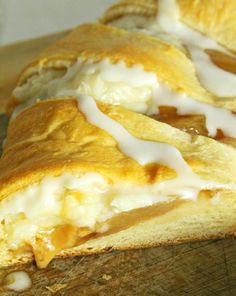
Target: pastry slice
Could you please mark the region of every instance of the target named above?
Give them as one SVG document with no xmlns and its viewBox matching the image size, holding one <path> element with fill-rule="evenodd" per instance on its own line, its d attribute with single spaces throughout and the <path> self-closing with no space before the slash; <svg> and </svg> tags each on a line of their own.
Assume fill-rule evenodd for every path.
<svg viewBox="0 0 236 296">
<path fill-rule="evenodd" d="M 148 115 L 189 132 L 221 139 L 233 145 L 236 132 L 232 127 L 236 124 L 236 118 L 233 113 L 236 109 L 236 100 L 232 98 L 220 100 L 201 85 L 196 75 L 194 66 L 190 58 L 182 51 L 173 45 L 159 39 L 140 33 L 127 31 L 99 24 L 87 24 L 77 28 L 64 39 L 44 51 L 38 59 L 24 70 L 19 78 L 18 85 L 14 91 L 10 102 L 11 106 L 18 105 L 13 116 L 23 109 L 39 100 L 60 96 L 77 96 L 82 93 L 91 96 L 98 101 L 122 106 L 128 109 Z"/>
<path fill-rule="evenodd" d="M 84 95 L 77 98 L 61 98 L 42 101 L 25 110 L 10 122 L 5 148 L 0 163 L 0 228 L 1 238 L 0 265 L 3 266 L 35 260 L 39 267 L 44 267 L 56 256 L 64 257 L 101 252 L 113 249 L 139 248 L 197 240 L 223 237 L 236 233 L 236 188 L 235 184 L 236 168 L 236 152 L 234 148 L 206 137 L 194 136 L 141 114 L 117 106 L 98 103 L 89 96 Z"/>
</svg>

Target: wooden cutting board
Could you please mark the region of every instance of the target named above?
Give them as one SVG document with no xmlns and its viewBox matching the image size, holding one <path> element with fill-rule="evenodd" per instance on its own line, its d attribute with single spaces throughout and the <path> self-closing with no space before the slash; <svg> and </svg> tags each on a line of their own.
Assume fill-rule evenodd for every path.
<svg viewBox="0 0 236 296">
<path fill-rule="evenodd" d="M 190 243 L 180 245 L 119 252 L 115 251 L 104 254 L 54 260 L 46 269 L 40 270 L 33 264 L 16 268 L 0 269 L 0 282 L 3 282 L 4 277 L 9 273 L 15 270 L 26 270 L 31 277 L 32 285 L 30 289 L 19 294 L 32 296 L 57 295 L 73 296 L 80 295 L 141 295 L 191 295 L 195 296 L 220 295 L 226 295 L 231 296 L 236 295 L 236 240 L 232 238 L 220 240 Z M 15 85 L 16 78 L 21 69 L 28 63 L 44 48 L 67 33 L 63 32 L 41 38 L 0 48 L 0 112 L 4 111 L 6 101 Z M 2 296 L 19 295 L 14 292 L 8 291 L 2 286 L 0 292 Z"/>
</svg>

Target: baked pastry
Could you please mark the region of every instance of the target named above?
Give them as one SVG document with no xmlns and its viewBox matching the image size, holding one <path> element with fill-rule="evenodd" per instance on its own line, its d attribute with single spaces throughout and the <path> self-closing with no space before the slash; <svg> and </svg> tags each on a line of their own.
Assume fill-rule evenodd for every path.
<svg viewBox="0 0 236 296">
<path fill-rule="evenodd" d="M 0 265 L 6 265 L 32 260 L 33 253 L 39 267 L 45 267 L 55 255 L 64 256 L 85 254 L 113 249 L 121 249 L 136 248 L 218 237 L 223 237 L 227 234 L 234 234 L 236 225 L 235 183 L 236 167 L 236 150 L 231 147 L 206 137 L 190 135 L 175 128 L 119 106 L 97 104 L 91 97 L 83 96 L 76 99 L 54 99 L 40 102 L 22 112 L 10 123 L 6 145 L 0 163 L 0 185 L 1 247 Z"/>
<path fill-rule="evenodd" d="M 187 131 L 213 137 L 229 142 L 234 145 L 234 141 L 228 138 L 235 138 L 235 131 L 230 127 L 236 123 L 235 115 L 231 112 L 236 110 L 235 97 L 219 97 L 207 90 L 198 79 L 195 70 L 195 65 L 187 51 L 163 40 L 158 37 L 149 36 L 141 32 L 126 31 L 112 27 L 99 24 L 87 24 L 77 28 L 65 38 L 49 48 L 39 56 L 37 60 L 26 68 L 19 78 L 18 85 L 13 93 L 10 104 L 12 106 L 24 102 L 17 108 L 17 112 L 37 99 L 41 99 L 59 96 L 76 95 L 80 93 L 87 94 L 104 103 L 120 104 L 129 109 L 149 115 Z M 230 76 L 228 88 L 234 93 L 233 86 L 236 82 L 234 74 L 222 70 L 224 78 Z M 213 123 L 212 119 L 217 118 L 217 122 Z M 176 116 L 173 123 L 173 112 Z M 196 52 L 194 46 L 192 52 Z"/>
<path fill-rule="evenodd" d="M 212 26 L 207 37 L 199 34 L 208 26 L 205 12 L 199 18 L 199 0 L 188 5 L 186 1 L 160 1 L 124 0 L 113 6 L 101 21 L 106 24 L 86 24 L 78 27 L 65 38 L 47 49 L 22 72 L 9 103 L 9 112 L 13 111 L 3 155 L 0 161 L 0 213 L 2 224 L 2 234 L 0 264 L 5 265 L 29 261 L 34 257 L 39 267 L 45 267 L 54 256 L 81 255 L 113 249 L 127 249 L 221 237 L 235 233 L 236 154 L 235 145 L 236 131 L 234 127 L 236 122 L 234 45 L 227 36 L 233 36 L 234 28 L 223 37 L 218 37 L 220 29 L 233 25 L 233 20 L 224 20 L 225 13 L 231 6 L 227 4 L 224 12 L 220 11 L 218 17 L 223 18 L 217 30 Z M 208 74 L 219 75 L 217 84 L 203 77 L 198 65 L 207 65 Z M 194 32 L 179 21 L 180 20 L 199 31 Z M 219 80 L 225 82 L 218 88 Z M 208 14 L 210 7 L 205 3 Z M 174 32 L 171 27 L 180 29 Z M 212 61 L 206 53 L 210 53 Z"/>
</svg>

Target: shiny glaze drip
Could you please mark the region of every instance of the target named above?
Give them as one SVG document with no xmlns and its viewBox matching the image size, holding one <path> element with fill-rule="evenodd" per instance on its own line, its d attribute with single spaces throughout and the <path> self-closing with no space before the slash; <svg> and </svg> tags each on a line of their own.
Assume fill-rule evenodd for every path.
<svg viewBox="0 0 236 296">
<path fill-rule="evenodd" d="M 203 114 L 205 116 L 206 126 L 209 136 L 214 137 L 217 135 L 217 130 L 220 129 L 224 134 L 232 137 L 236 137 L 236 129 L 234 128 L 236 125 L 236 116 L 229 110 L 221 108 L 195 100 L 185 94 L 179 94 L 174 92 L 169 89 L 169 87 L 163 84 L 162 86 L 153 90 L 154 95 L 153 104 L 151 109 L 151 115 L 156 113 L 160 111 L 155 112 L 156 108 L 163 106 L 175 107 L 179 115 L 194 114 L 201 115 Z"/>
<path fill-rule="evenodd" d="M 175 147 L 168 144 L 160 143 L 151 141 L 147 141 L 139 139 L 133 136 L 122 126 L 117 122 L 104 114 L 97 106 L 95 101 L 91 97 L 87 96 L 79 96 L 78 101 L 80 110 L 84 113 L 88 121 L 93 124 L 104 130 L 112 136 L 114 137 L 123 153 L 128 156 L 135 160 L 142 165 L 150 163 L 159 163 L 165 166 L 170 167 L 174 169 L 180 174 L 191 171 L 189 167 L 182 157 L 180 152 Z"/>
<path fill-rule="evenodd" d="M 222 184 L 209 180 L 204 180 L 193 172 L 191 168 L 183 158 L 179 150 L 173 146 L 168 144 L 149 141 L 139 139 L 130 134 L 123 126 L 103 113 L 97 106 L 95 101 L 91 97 L 82 95 L 78 99 L 79 108 L 83 113 L 88 121 L 92 124 L 104 130 L 113 137 L 117 142 L 119 147 L 124 154 L 135 160 L 142 165 L 150 163 L 159 163 L 165 166 L 175 169 L 177 173 L 177 177 L 173 179 L 154 184 L 155 190 L 158 190 L 160 196 L 166 197 L 167 196 L 180 196 L 187 199 L 196 199 L 200 191 L 204 189 L 215 190 L 225 188 L 235 188 L 232 185 Z"/>
<path fill-rule="evenodd" d="M 164 31 L 177 37 L 189 51 L 200 80 L 206 89 L 218 96 L 236 96 L 236 75 L 228 72 L 216 66 L 205 51 L 205 49 L 212 49 L 233 56 L 233 54 L 228 51 L 213 40 L 192 29 L 191 29 L 179 21 L 180 16 L 178 7 L 175 0 L 159 0 L 158 3 L 157 25 L 161 27 Z"/>
</svg>

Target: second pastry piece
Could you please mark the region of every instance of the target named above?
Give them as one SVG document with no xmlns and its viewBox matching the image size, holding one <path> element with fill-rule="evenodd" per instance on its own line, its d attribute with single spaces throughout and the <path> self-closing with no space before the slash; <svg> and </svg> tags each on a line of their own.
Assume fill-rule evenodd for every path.
<svg viewBox="0 0 236 296">
<path fill-rule="evenodd" d="M 22 73 L 10 102 L 10 106 L 18 105 L 16 113 L 37 100 L 58 96 L 77 95 L 81 93 L 89 95 L 99 101 L 123 106 L 134 111 L 147 114 L 172 124 L 177 127 L 188 131 L 216 137 L 219 129 L 224 135 L 235 138 L 235 134 L 230 127 L 235 123 L 235 119 L 229 110 L 235 110 L 235 101 L 218 101 L 216 97 L 205 90 L 198 81 L 192 62 L 181 50 L 159 39 L 98 24 L 89 24 L 80 26 L 64 39 L 43 52 L 36 61 L 27 67 Z M 208 118 L 209 113 L 218 119 L 216 123 L 212 117 Z M 204 115 L 207 119 L 205 127 Z M 188 114 L 195 115 L 188 118 Z M 219 117 L 223 119 L 219 123 Z"/>
</svg>

